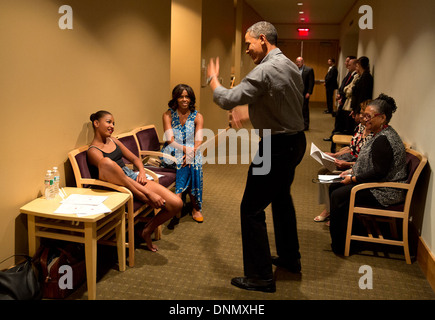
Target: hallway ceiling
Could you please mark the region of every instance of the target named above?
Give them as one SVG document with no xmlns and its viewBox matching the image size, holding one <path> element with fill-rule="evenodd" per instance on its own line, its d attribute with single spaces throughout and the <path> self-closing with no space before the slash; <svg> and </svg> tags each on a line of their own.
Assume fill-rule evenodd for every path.
<svg viewBox="0 0 435 320">
<path fill-rule="evenodd" d="M 275 24 L 281 23 L 286 24 L 340 24 L 357 1 L 358 0 L 244 0 L 264 19 Z M 300 18 L 305 18 L 305 21 L 301 21 Z M 300 10 L 304 12 L 303 14 L 299 14 Z M 300 7 L 298 3 L 304 3 Z"/>
</svg>

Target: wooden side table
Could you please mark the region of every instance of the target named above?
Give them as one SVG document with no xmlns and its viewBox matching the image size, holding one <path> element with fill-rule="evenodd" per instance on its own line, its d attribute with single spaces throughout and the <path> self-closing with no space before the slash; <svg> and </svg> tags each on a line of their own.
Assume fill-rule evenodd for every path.
<svg viewBox="0 0 435 320">
<path fill-rule="evenodd" d="M 97 256 L 97 241 L 106 239 L 116 233 L 116 242 L 120 271 L 125 271 L 126 265 L 125 240 L 125 205 L 131 195 L 123 193 L 110 191 L 82 188 L 63 188 L 68 195 L 75 194 L 88 195 L 109 196 L 103 203 L 113 212 L 109 213 L 80 217 L 74 214 L 54 214 L 60 204 L 61 199 L 58 194 L 54 200 L 47 200 L 43 197 L 33 200 L 19 209 L 21 213 L 27 214 L 28 220 L 28 229 L 29 255 L 33 256 L 39 246 L 39 237 L 69 241 L 73 242 L 84 243 L 88 294 L 88 299 L 92 300 L 96 300 L 96 278 Z"/>
</svg>

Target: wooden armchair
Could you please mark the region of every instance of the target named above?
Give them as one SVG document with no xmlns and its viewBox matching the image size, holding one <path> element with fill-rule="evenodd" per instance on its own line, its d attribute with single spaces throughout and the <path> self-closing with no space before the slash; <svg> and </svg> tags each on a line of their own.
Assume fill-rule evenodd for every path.
<svg viewBox="0 0 435 320">
<path fill-rule="evenodd" d="M 335 150 L 336 152 L 340 150 L 342 148 L 350 145 L 351 140 L 353 136 L 352 135 L 336 134 L 332 136 L 332 143 L 336 145 Z"/>
<path fill-rule="evenodd" d="M 77 186 L 78 188 L 93 187 L 99 187 L 106 188 L 121 192 L 130 194 L 130 199 L 127 203 L 126 214 L 126 219 L 128 236 L 126 244 L 125 244 L 129 251 L 129 266 L 133 268 L 135 259 L 134 230 L 134 225 L 138 222 L 140 217 L 144 217 L 154 212 L 154 209 L 147 204 L 135 199 L 131 191 L 124 187 L 100 180 L 97 178 L 91 176 L 91 172 L 87 160 L 87 154 L 88 146 L 84 146 L 79 148 L 75 149 L 68 153 L 68 155 L 74 174 Z M 157 183 L 160 179 L 153 171 L 146 169 L 147 173 L 154 178 Z M 155 239 L 158 240 L 161 236 L 161 227 L 159 226 L 155 232 Z M 112 244 L 108 238 L 104 238 L 105 242 Z"/>
<path fill-rule="evenodd" d="M 408 174 L 408 179 L 406 183 L 395 183 L 391 182 L 377 183 L 371 183 L 361 184 L 354 187 L 351 192 L 347 232 L 345 246 L 345 256 L 349 256 L 350 246 L 351 240 L 371 242 L 399 246 L 404 248 L 405 259 L 408 264 L 411 264 L 408 241 L 408 230 L 409 212 L 413 194 L 418 178 L 427 162 L 427 158 L 420 153 L 411 149 L 406 149 L 406 155 Z M 379 188 L 384 187 L 397 188 L 407 190 L 405 202 L 385 208 L 355 207 L 355 194 L 360 190 L 372 188 Z M 354 214 L 360 215 L 363 219 L 369 217 L 375 219 L 370 219 L 374 224 L 374 230 L 379 237 L 374 237 L 370 230 L 367 237 L 352 234 L 352 229 Z M 375 221 L 380 219 L 386 221 L 391 222 L 393 227 L 392 233 L 393 237 L 395 232 L 395 223 L 397 219 L 402 219 L 402 240 L 395 240 L 385 239 Z"/>
<path fill-rule="evenodd" d="M 125 145 L 128 149 L 145 163 L 144 168 L 150 170 L 160 176 L 158 182 L 162 185 L 171 190 L 175 186 L 176 174 L 176 170 L 147 164 L 150 156 L 157 158 L 162 157 L 168 158 L 172 161 L 176 161 L 175 157 L 161 153 L 160 151 L 139 150 L 139 142 L 134 130 L 130 132 L 124 133 L 116 136 L 117 139 Z M 129 166 L 133 165 L 124 157 L 124 163 Z"/>
<path fill-rule="evenodd" d="M 148 125 L 146 126 L 142 126 L 135 129 L 132 132 L 135 136 L 137 140 L 141 156 L 147 158 L 148 163 L 151 165 L 158 165 L 160 161 L 159 158 L 161 157 L 165 157 L 175 162 L 177 162 L 175 158 L 168 155 L 164 155 L 161 151 L 164 143 L 159 139 L 158 133 L 154 125 Z"/>
</svg>

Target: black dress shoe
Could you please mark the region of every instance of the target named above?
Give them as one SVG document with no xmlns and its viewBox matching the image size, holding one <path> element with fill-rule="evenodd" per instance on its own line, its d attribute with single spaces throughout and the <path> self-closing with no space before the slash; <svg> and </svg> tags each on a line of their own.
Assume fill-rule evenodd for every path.
<svg viewBox="0 0 435 320">
<path fill-rule="evenodd" d="M 236 277 L 231 280 L 231 284 L 239 288 L 252 291 L 260 291 L 270 293 L 276 292 L 276 288 L 275 281 L 272 279 L 267 280 L 250 278 L 246 277 Z"/>
<path fill-rule="evenodd" d="M 329 137 L 330 138 L 323 138 L 323 141 L 331 141 L 333 140 Z"/>
<path fill-rule="evenodd" d="M 327 114 L 331 114 L 331 111 L 327 110 L 326 110 L 322 113 Z"/>
<path fill-rule="evenodd" d="M 293 273 L 300 273 L 301 271 L 301 266 L 300 259 L 295 259 L 291 261 L 284 261 L 279 257 L 272 257 L 272 264 L 278 267 L 284 268 Z"/>
</svg>

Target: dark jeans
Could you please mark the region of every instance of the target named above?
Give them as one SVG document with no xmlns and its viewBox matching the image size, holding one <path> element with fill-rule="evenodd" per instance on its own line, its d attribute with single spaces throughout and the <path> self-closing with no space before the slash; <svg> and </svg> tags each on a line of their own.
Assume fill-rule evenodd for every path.
<svg viewBox="0 0 435 320">
<path fill-rule="evenodd" d="M 291 185 L 294 179 L 295 169 L 302 159 L 306 149 L 306 140 L 304 132 L 293 135 L 274 135 L 271 139 L 271 169 L 269 173 L 264 175 L 253 175 L 253 168 L 259 165 L 251 164 L 248 174 L 246 186 L 241 205 L 241 222 L 244 269 L 245 276 L 253 278 L 271 279 L 273 275 L 272 270 L 271 256 L 267 231 L 265 212 L 267 206 L 272 202 L 272 212 L 277 253 L 282 260 L 300 258 L 295 211 L 290 191 Z M 263 139 L 259 145 L 260 156 L 263 149 Z"/>
<path fill-rule="evenodd" d="M 309 97 L 308 99 L 304 98 L 303 107 L 303 111 L 304 125 L 304 129 L 307 130 L 309 129 L 310 121 L 309 103 Z"/>
<path fill-rule="evenodd" d="M 330 197 L 330 233 L 332 242 L 331 245 L 333 252 L 337 254 L 344 254 L 346 236 L 349 210 L 351 189 L 356 185 L 354 184 L 344 185 L 340 183 L 336 183 L 331 185 L 329 189 Z M 366 189 L 356 192 L 355 203 L 358 206 L 380 206 L 379 203 L 370 191 Z M 353 228 L 354 232 L 364 233 L 364 229 L 357 219 L 353 219 Z"/>
</svg>

